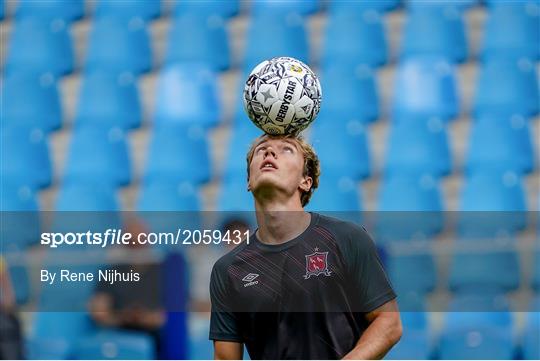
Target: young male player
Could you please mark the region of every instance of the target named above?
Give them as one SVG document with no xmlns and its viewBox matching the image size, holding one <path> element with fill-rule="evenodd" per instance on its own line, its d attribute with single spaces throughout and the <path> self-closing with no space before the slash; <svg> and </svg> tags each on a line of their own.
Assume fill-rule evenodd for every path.
<svg viewBox="0 0 540 361">
<path fill-rule="evenodd" d="M 216 262 L 212 271 L 210 287 L 212 306 L 210 337 L 214 342 L 214 355 L 216 359 L 242 359 L 245 344 L 251 359 L 381 359 L 401 337 L 401 323 L 394 293 L 383 270 L 372 240 L 362 227 L 315 213 L 308 213 L 303 210 L 317 185 L 320 172 L 318 159 L 311 146 L 298 137 L 264 135 L 256 140 L 247 155 L 248 171 L 248 189 L 254 196 L 258 230 L 251 238 Z"/>
</svg>

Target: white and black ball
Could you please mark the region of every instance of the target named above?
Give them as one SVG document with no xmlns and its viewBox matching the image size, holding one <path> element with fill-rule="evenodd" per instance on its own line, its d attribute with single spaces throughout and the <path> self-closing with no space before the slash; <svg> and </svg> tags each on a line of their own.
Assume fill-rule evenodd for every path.
<svg viewBox="0 0 540 361">
<path fill-rule="evenodd" d="M 296 59 L 288 57 L 277 57 L 265 61 L 256 66 L 250 74 L 245 85 L 243 99 L 246 112 L 255 125 L 265 132 L 273 135 L 296 134 L 309 126 L 319 113 L 321 102 L 322 92 L 319 80 L 313 71 L 304 63 Z"/>
</svg>

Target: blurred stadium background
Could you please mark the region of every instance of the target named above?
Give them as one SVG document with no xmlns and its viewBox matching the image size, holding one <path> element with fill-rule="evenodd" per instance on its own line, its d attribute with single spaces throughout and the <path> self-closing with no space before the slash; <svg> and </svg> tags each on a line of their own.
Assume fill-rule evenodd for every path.
<svg viewBox="0 0 540 361">
<path fill-rule="evenodd" d="M 323 178 L 309 209 L 328 211 L 416 211 L 384 219 L 394 225 L 368 224 L 383 252 L 390 275 L 403 300 L 403 310 L 428 311 L 430 303 L 449 299 L 448 311 L 475 308 L 483 313 L 417 312 L 404 314 L 405 332 L 401 343 L 388 357 L 417 359 L 430 358 L 539 358 L 540 260 L 538 244 L 539 175 L 538 171 L 539 113 L 540 4 L 537 0 L 373 1 L 260 0 L 256 1 L 160 1 L 156 0 L 92 1 L 73 0 L 1 1 L 2 106 L 1 211 L 234 211 L 251 209 L 251 197 L 245 190 L 245 151 L 259 131 L 244 116 L 240 98 L 247 73 L 261 60 L 275 56 L 291 56 L 307 62 L 321 77 L 323 89 L 322 112 L 307 134 L 322 159 Z M 29 358 L 153 358 L 154 347 L 149 337 L 97 329 L 84 313 L 20 312 Z M 7 222 L 2 225 L 2 252 L 9 263 L 19 311 L 32 311 L 38 302 L 39 283 L 18 255 L 36 258 L 43 254 L 31 232 L 10 233 Z M 211 358 L 207 313 L 193 313 L 168 324 L 165 334 L 175 348 L 169 355 L 188 358 Z M 480 255 L 467 260 L 467 224 L 447 222 L 454 211 L 501 211 L 500 223 L 488 212 Z M 198 285 L 206 283 L 208 275 L 193 275 L 204 258 L 209 269 L 211 258 L 204 252 L 186 255 L 187 267 Z M 408 253 L 392 252 L 385 238 L 410 240 L 400 244 Z M 197 293 L 192 283 L 185 295 Z"/>
</svg>

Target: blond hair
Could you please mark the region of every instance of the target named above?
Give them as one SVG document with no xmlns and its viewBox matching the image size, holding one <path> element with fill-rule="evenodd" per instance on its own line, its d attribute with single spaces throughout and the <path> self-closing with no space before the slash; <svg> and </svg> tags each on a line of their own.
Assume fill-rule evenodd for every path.
<svg viewBox="0 0 540 361">
<path fill-rule="evenodd" d="M 314 191 L 319 186 L 320 166 L 319 159 L 312 146 L 304 140 L 302 136 L 298 135 L 274 135 L 264 134 L 256 139 L 252 144 L 246 156 L 247 164 L 247 177 L 249 183 L 250 171 L 250 165 L 253 158 L 255 149 L 259 144 L 268 139 L 289 139 L 293 140 L 298 144 L 299 148 L 303 155 L 304 159 L 303 176 L 309 176 L 312 180 L 312 184 L 309 190 L 301 193 L 301 203 L 303 207 L 307 205 Z"/>
</svg>

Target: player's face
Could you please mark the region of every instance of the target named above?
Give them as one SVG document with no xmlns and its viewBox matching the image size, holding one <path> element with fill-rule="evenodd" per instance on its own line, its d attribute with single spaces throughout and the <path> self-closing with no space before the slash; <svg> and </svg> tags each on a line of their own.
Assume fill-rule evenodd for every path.
<svg viewBox="0 0 540 361">
<path fill-rule="evenodd" d="M 304 160 L 304 156 L 297 142 L 291 139 L 274 139 L 270 138 L 264 140 L 255 147 L 253 157 L 250 164 L 250 173 L 249 186 L 252 192 L 264 187 L 276 187 L 293 193 L 300 188 L 306 192 L 311 185 L 311 178 L 303 176 Z"/>
</svg>

